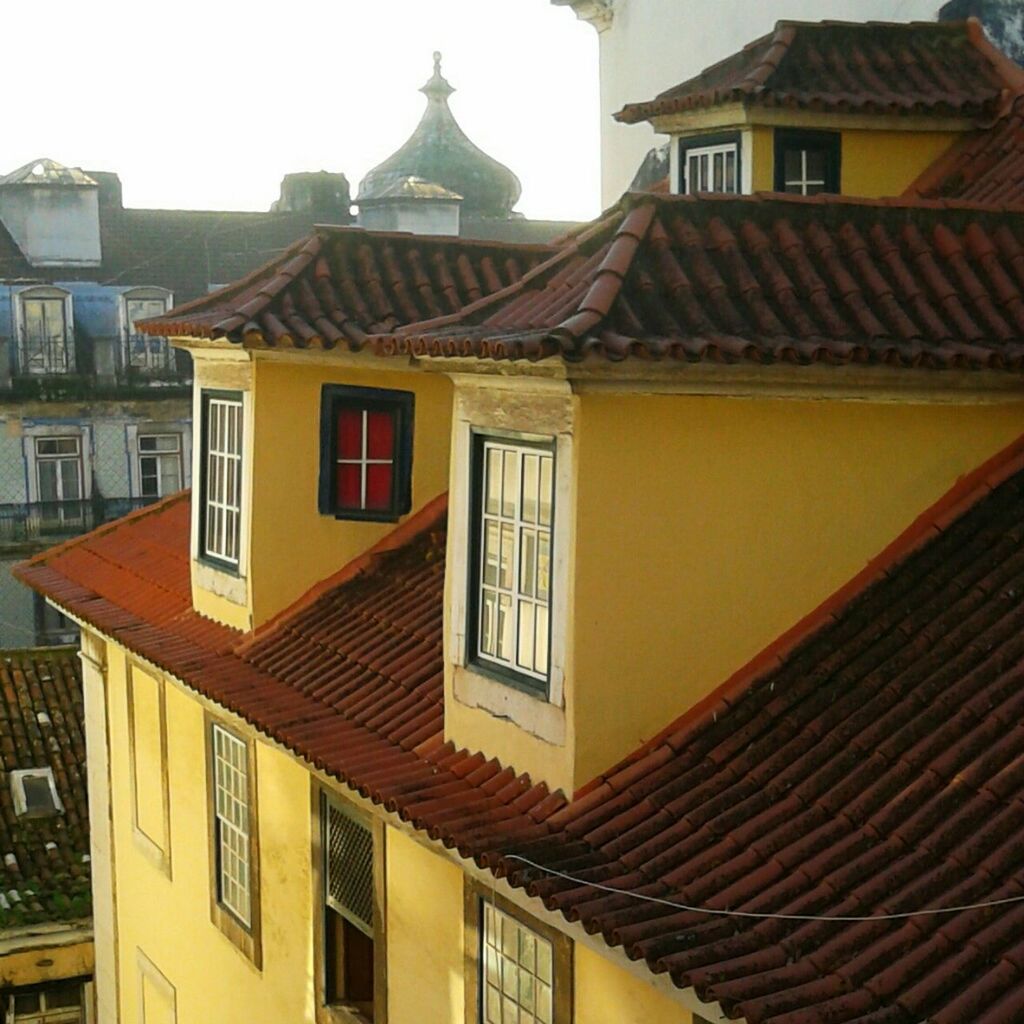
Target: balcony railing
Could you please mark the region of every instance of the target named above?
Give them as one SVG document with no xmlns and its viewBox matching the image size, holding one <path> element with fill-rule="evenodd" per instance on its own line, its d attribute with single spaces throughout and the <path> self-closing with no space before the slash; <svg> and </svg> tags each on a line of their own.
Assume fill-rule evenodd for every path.
<svg viewBox="0 0 1024 1024">
<path fill-rule="evenodd" d="M 172 348 L 166 338 L 134 333 L 124 333 L 119 354 L 119 373 L 121 377 L 157 378 L 180 379 L 186 376 L 183 367 L 184 360 L 180 359 L 176 350 Z"/>
<path fill-rule="evenodd" d="M 88 500 L 7 504 L 0 504 L 0 548 L 55 543 L 64 538 L 80 534 L 104 523 L 120 517 L 135 509 L 152 503 L 157 498 L 96 498 Z"/>
<path fill-rule="evenodd" d="M 27 330 L 23 328 L 20 333 L 18 359 L 20 373 L 27 375 L 55 375 L 72 374 L 76 371 L 75 342 L 73 332 L 66 329 L 55 332 L 43 332 Z"/>
</svg>

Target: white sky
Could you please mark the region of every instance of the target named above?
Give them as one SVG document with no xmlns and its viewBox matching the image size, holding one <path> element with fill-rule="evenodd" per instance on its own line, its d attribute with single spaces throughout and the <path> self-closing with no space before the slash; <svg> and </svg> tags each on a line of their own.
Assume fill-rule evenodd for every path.
<svg viewBox="0 0 1024 1024">
<path fill-rule="evenodd" d="M 157 4 L 150 0 L 56 0 L 5 5 L 3 78 L 8 89 L 1 174 L 39 157 L 120 175 L 128 207 L 267 210 L 286 172 L 322 169 L 347 173 L 354 198 L 362 175 L 407 140 L 426 102 L 417 89 L 431 76 L 433 49 L 444 53 L 443 73 L 457 90 L 449 102 L 464 131 L 482 149 L 514 170 L 524 185 L 518 209 L 530 217 L 584 220 L 599 213 L 599 124 L 596 32 L 547 0 L 286 0 L 282 3 L 246 3 L 239 0 L 180 0 Z M 46 34 L 45 57 L 37 45 Z"/>
</svg>

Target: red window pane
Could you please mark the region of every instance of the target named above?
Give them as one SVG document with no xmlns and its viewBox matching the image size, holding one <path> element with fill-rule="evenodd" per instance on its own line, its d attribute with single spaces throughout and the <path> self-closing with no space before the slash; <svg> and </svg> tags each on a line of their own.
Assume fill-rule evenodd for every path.
<svg viewBox="0 0 1024 1024">
<path fill-rule="evenodd" d="M 362 509 L 361 478 L 362 467 L 358 464 L 342 464 L 337 466 L 337 503 L 339 508 Z"/>
<path fill-rule="evenodd" d="M 390 508 L 392 503 L 392 482 L 393 466 L 388 464 L 367 465 L 366 508 L 370 510 L 386 510 Z"/>
<path fill-rule="evenodd" d="M 391 460 L 394 456 L 394 414 L 390 412 L 370 411 L 367 415 L 367 456 L 371 459 L 384 459 Z"/>
<path fill-rule="evenodd" d="M 338 458 L 345 459 L 362 458 L 362 443 L 363 415 L 362 410 L 354 409 L 343 409 L 338 412 L 337 431 L 337 446 Z"/>
</svg>

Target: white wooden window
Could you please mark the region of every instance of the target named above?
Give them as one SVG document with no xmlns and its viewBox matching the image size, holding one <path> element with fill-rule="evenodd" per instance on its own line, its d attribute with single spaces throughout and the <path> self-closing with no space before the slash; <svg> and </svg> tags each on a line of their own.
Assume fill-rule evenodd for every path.
<svg viewBox="0 0 1024 1024">
<path fill-rule="evenodd" d="M 243 408 L 241 398 L 211 396 L 205 396 L 204 421 L 204 517 L 202 553 L 231 565 L 238 565 L 240 548 Z"/>
<path fill-rule="evenodd" d="M 250 834 L 248 762 L 247 745 L 222 727 L 213 724 L 214 812 L 215 816 L 218 890 L 218 901 L 247 927 L 251 923 Z"/>
<path fill-rule="evenodd" d="M 550 631 L 549 621 L 554 457 L 549 450 L 483 438 L 482 443 L 478 578 L 476 656 L 534 680 L 545 682 L 548 674 Z"/>
<path fill-rule="evenodd" d="M 21 372 L 40 375 L 71 373 L 75 371 L 75 356 L 72 334 L 69 328 L 71 314 L 70 295 L 57 288 L 40 288 L 20 293 L 18 310 L 20 319 L 19 359 Z"/>
<path fill-rule="evenodd" d="M 83 499 L 81 436 L 59 436 L 55 437 L 36 437 L 35 442 L 35 459 L 38 497 L 41 502 L 77 502 Z"/>
<path fill-rule="evenodd" d="M 143 497 L 164 497 L 181 489 L 182 481 L 181 434 L 164 434 L 138 435 L 138 453 L 140 490 Z"/>
<path fill-rule="evenodd" d="M 692 194 L 700 192 L 727 193 L 738 193 L 740 189 L 738 174 L 738 146 L 735 142 L 718 145 L 685 149 L 685 194 Z"/>
<path fill-rule="evenodd" d="M 483 910 L 482 958 L 480 983 L 483 1024 L 505 1024 L 510 1021 L 520 1024 L 551 1024 L 554 1020 L 554 952 L 551 942 L 486 901 Z"/>
<path fill-rule="evenodd" d="M 171 295 L 155 288 L 140 288 L 124 294 L 125 356 L 126 365 L 143 372 L 150 372 L 173 368 L 173 353 L 165 337 L 152 337 L 144 334 L 137 328 L 137 322 L 149 318 L 163 315 L 167 310 Z"/>
<path fill-rule="evenodd" d="M 79 982 L 67 982 L 28 992 L 14 992 L 6 997 L 7 1003 L 5 1019 L 8 1024 L 82 1024 L 85 1020 L 85 1013 L 83 985 Z"/>
</svg>

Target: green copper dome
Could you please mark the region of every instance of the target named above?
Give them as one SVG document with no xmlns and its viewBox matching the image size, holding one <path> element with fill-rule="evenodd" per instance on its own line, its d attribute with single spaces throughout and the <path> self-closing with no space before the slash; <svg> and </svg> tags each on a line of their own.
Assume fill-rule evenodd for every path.
<svg viewBox="0 0 1024 1024">
<path fill-rule="evenodd" d="M 521 193 L 520 181 L 512 171 L 483 152 L 469 140 L 457 123 L 448 106 L 448 98 L 454 90 L 440 71 L 441 54 L 434 53 L 434 74 L 421 90 L 427 97 L 427 107 L 418 126 L 405 144 L 390 157 L 367 173 L 361 182 L 357 202 L 379 198 L 401 180 L 415 177 L 441 186 L 463 197 L 462 211 L 471 215 L 508 218 Z"/>
</svg>

